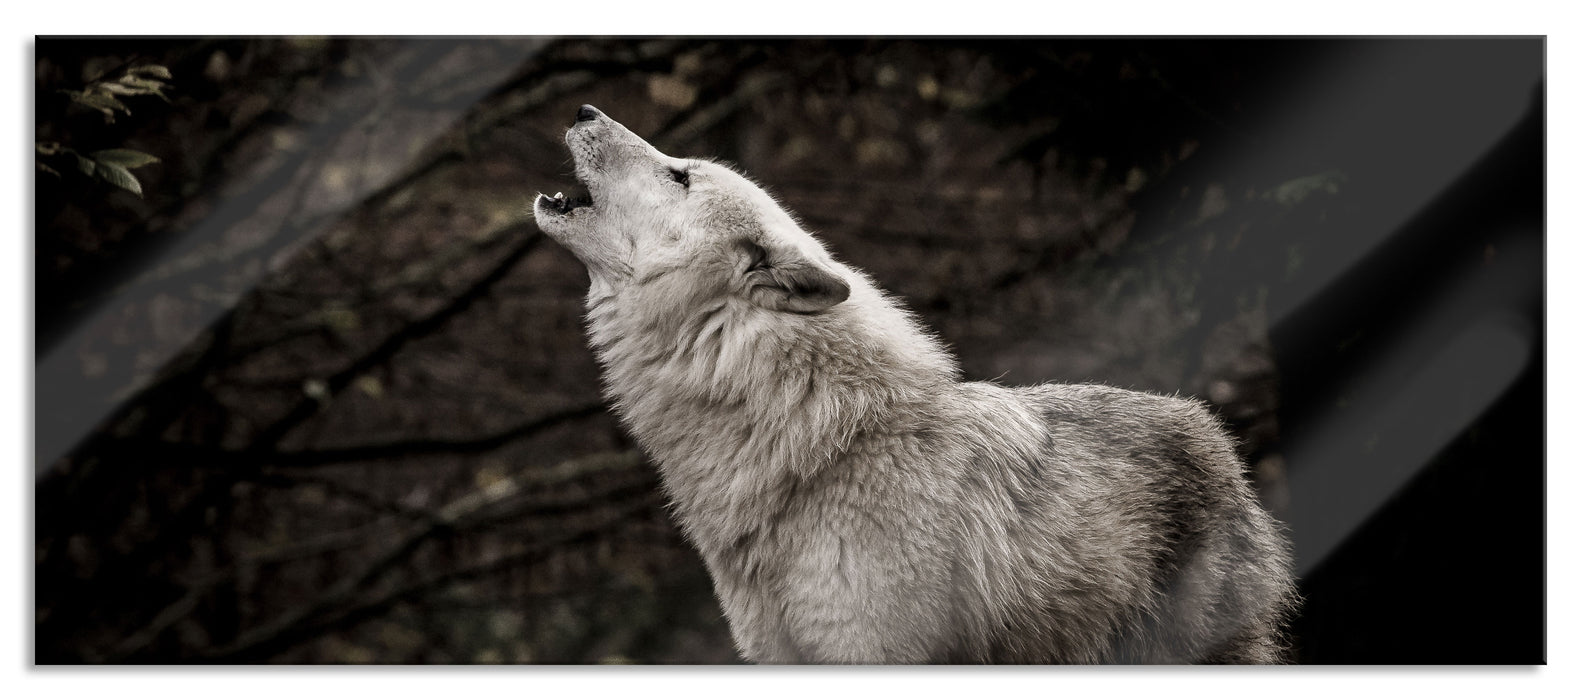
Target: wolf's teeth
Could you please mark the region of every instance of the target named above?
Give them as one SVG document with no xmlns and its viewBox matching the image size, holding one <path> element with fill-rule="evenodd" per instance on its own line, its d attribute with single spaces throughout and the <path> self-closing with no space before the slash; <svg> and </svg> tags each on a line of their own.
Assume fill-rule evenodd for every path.
<svg viewBox="0 0 1582 700">
<path fill-rule="evenodd" d="M 553 198 L 557 200 L 559 200 L 563 198 L 563 194 L 561 192 L 557 192 L 554 196 Z"/>
</svg>

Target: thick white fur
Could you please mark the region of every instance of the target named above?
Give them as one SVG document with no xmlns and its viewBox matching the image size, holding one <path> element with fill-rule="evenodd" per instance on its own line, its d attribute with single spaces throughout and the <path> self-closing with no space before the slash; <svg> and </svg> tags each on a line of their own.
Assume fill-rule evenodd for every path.
<svg viewBox="0 0 1582 700">
<path fill-rule="evenodd" d="M 667 157 L 605 115 L 577 123 L 565 137 L 594 204 L 565 211 L 543 196 L 534 207 L 540 227 L 575 253 L 589 268 L 588 331 L 614 408 L 659 467 L 677 519 L 706 562 L 741 654 L 754 662 L 879 663 L 962 662 L 1073 663 L 1277 662 L 1282 658 L 1280 626 L 1294 601 L 1287 544 L 1279 526 L 1260 507 L 1220 424 L 1195 401 L 1089 385 L 1051 385 L 1017 388 L 963 381 L 945 348 L 863 274 L 837 261 L 760 187 L 721 164 Z"/>
</svg>

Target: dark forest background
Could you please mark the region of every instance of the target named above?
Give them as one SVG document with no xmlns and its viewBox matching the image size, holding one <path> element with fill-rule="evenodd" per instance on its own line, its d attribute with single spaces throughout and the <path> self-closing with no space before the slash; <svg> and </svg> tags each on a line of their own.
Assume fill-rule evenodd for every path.
<svg viewBox="0 0 1582 700">
<path fill-rule="evenodd" d="M 1544 45 L 1541 39 L 1374 40 L 998 39 L 293 39 L 40 39 L 36 41 L 34 659 L 38 663 L 732 663 L 737 660 L 702 566 L 669 521 L 651 466 L 601 405 L 598 373 L 580 329 L 585 272 L 532 225 L 531 198 L 573 185 L 561 137 L 579 104 L 591 103 L 670 154 L 725 158 L 767 186 L 838 254 L 899 296 L 958 352 L 967 377 L 1014 383 L 1089 381 L 1204 398 L 1234 431 L 1265 504 L 1292 527 L 1306 602 L 1292 629 L 1298 662 L 1535 664 L 1544 662 L 1543 201 Z"/>
</svg>

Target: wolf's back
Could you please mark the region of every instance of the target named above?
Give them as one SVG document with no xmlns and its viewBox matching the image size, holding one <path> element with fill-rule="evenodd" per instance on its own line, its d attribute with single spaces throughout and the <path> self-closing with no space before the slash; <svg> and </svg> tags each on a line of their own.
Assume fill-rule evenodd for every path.
<svg viewBox="0 0 1582 700">
<path fill-rule="evenodd" d="M 1263 508 L 1246 477 L 1245 468 L 1222 424 L 1198 401 L 1094 385 L 1050 384 L 1016 390 L 1045 418 L 1049 431 L 1046 462 L 1053 471 L 1052 488 L 1065 488 L 1067 511 L 1047 514 L 1054 518 L 1077 518 L 1083 531 L 1104 533 L 1105 542 L 1089 549 L 1098 576 L 1120 581 L 1144 572 L 1146 594 L 1117 616 L 1123 625 L 1104 656 L 1111 662 L 1177 663 L 1237 661 L 1270 663 L 1283 661 L 1281 625 L 1296 602 L 1288 540 L 1281 526 Z M 1105 550 L 1124 553 L 1125 558 L 1108 557 Z"/>
</svg>

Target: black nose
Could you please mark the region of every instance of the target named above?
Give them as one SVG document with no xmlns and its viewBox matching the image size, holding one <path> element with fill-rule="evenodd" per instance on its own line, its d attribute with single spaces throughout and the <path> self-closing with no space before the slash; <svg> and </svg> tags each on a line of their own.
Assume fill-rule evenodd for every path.
<svg viewBox="0 0 1582 700">
<path fill-rule="evenodd" d="M 590 105 L 584 104 L 578 110 L 576 114 L 576 121 L 581 122 L 594 120 L 600 115 L 599 111 Z"/>
</svg>

